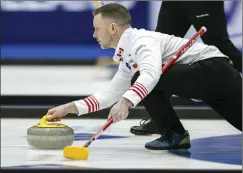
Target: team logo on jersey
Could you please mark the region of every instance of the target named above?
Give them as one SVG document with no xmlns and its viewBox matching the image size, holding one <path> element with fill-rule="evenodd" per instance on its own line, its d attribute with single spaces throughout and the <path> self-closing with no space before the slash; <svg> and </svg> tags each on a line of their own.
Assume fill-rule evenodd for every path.
<svg viewBox="0 0 243 173">
<path fill-rule="evenodd" d="M 131 70 L 131 66 L 134 70 L 135 69 L 138 67 L 137 63 L 132 60 L 130 60 L 127 64 L 126 62 L 126 66 Z"/>
<path fill-rule="evenodd" d="M 124 51 L 124 49 L 123 48 L 119 48 L 119 50 L 117 54 L 117 56 L 121 57 Z"/>
<path fill-rule="evenodd" d="M 135 62 L 132 66 L 135 70 L 138 66 Z"/>
<path fill-rule="evenodd" d="M 127 67 L 131 70 L 131 65 L 130 67 L 129 63 L 125 62 L 127 63 L 125 63 Z"/>
</svg>

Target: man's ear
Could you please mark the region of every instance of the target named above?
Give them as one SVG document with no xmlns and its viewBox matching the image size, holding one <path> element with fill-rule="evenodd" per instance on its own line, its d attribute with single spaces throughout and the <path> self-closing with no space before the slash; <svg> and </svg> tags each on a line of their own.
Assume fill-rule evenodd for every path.
<svg viewBox="0 0 243 173">
<path fill-rule="evenodd" d="M 110 32 L 111 34 L 115 34 L 117 29 L 117 25 L 115 23 L 111 23 L 109 29 L 110 27 Z"/>
</svg>

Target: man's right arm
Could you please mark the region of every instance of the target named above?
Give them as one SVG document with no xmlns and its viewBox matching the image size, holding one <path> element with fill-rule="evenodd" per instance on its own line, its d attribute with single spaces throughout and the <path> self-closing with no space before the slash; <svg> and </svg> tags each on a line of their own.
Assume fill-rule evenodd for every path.
<svg viewBox="0 0 243 173">
<path fill-rule="evenodd" d="M 127 90 L 131 85 L 131 83 L 132 73 L 127 69 L 126 68 L 123 63 L 120 63 L 119 67 L 117 72 L 107 87 L 102 91 L 92 95 L 83 99 L 79 100 L 73 102 L 75 105 L 78 111 L 78 115 L 80 115 L 98 111 L 108 107 L 112 105 L 120 99 L 121 97 Z"/>
</svg>

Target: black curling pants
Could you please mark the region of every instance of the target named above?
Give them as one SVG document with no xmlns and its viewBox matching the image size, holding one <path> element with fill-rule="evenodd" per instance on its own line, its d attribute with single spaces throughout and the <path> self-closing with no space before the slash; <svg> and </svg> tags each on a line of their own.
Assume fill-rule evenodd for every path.
<svg viewBox="0 0 243 173">
<path fill-rule="evenodd" d="M 236 128 L 242 131 L 242 79 L 238 71 L 229 64 L 229 59 L 221 57 L 217 57 L 196 62 L 191 65 L 185 64 L 174 64 L 163 74 L 155 87 L 142 101 L 149 115 L 161 134 L 168 130 L 172 130 L 180 132 L 185 131 L 170 102 L 169 99 L 172 94 L 190 99 L 193 98 L 202 100 L 215 111 L 224 118 L 232 125 Z M 137 72 L 132 79 L 131 83 L 134 83 L 140 74 Z"/>
</svg>

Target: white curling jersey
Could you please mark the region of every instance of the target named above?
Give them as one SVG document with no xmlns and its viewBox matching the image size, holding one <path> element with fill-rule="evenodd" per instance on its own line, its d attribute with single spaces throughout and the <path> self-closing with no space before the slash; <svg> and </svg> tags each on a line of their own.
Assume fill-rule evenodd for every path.
<svg viewBox="0 0 243 173">
<path fill-rule="evenodd" d="M 189 40 L 187 39 L 152 31 L 148 31 L 143 29 L 138 29 L 130 27 L 122 34 L 113 57 L 114 61 L 120 61 L 119 67 L 117 72 L 111 81 L 108 87 L 102 91 L 83 99 L 74 102 L 78 110 L 80 115 L 101 110 L 112 105 L 122 97 L 126 98 L 132 102 L 134 107 L 145 97 L 150 93 L 157 83 L 161 75 L 162 65 L 166 63 L 176 52 L 184 44 Z M 200 42 L 196 42 L 193 46 L 188 49 L 175 63 L 188 64 L 201 60 L 214 57 L 228 57 L 223 54 L 214 46 L 204 44 Z M 139 70 L 140 75 L 131 87 L 131 80 L 133 76 Z"/>
</svg>

